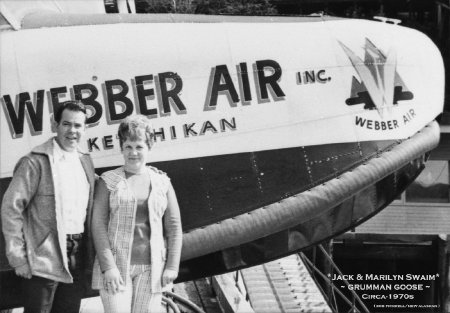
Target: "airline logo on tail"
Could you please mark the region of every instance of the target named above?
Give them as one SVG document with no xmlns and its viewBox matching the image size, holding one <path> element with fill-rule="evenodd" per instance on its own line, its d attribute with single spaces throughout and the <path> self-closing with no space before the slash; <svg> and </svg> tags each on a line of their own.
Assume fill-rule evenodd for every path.
<svg viewBox="0 0 450 313">
<path fill-rule="evenodd" d="M 389 50 L 386 56 L 366 37 L 365 48 L 365 55 L 363 60 L 353 51 L 341 42 L 339 42 L 341 46 L 349 58 L 359 77 L 359 80 L 353 76 L 352 86 L 350 98 L 345 101 L 347 105 L 365 104 L 364 109 L 372 110 L 376 109 L 382 119 L 385 111 L 389 112 L 393 105 L 397 105 L 400 100 L 410 100 L 414 97 L 412 92 L 410 92 L 397 72 L 397 56 L 395 50 Z"/>
</svg>

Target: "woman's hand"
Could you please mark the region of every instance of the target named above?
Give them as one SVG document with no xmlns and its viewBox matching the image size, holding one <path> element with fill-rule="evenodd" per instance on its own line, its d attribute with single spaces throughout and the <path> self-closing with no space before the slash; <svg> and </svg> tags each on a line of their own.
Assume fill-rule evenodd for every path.
<svg viewBox="0 0 450 313">
<path fill-rule="evenodd" d="M 177 277 L 178 276 L 178 272 L 174 270 L 166 269 L 165 269 L 162 276 L 162 286 L 163 288 L 167 285 L 171 284 Z"/>
<path fill-rule="evenodd" d="M 124 284 L 123 280 L 118 269 L 116 268 L 112 268 L 104 272 L 104 288 L 108 293 L 113 295 L 122 290 L 123 290 Z"/>
</svg>

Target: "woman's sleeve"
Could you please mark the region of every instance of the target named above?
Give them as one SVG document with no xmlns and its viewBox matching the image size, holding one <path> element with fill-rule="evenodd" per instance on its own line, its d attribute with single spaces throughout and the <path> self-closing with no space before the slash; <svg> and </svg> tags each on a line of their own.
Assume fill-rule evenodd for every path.
<svg viewBox="0 0 450 313">
<path fill-rule="evenodd" d="M 96 253 L 98 258 L 101 270 L 103 272 L 112 268 L 116 267 L 116 266 L 108 238 L 109 208 L 109 192 L 103 179 L 97 179 L 95 190 L 93 211 L 92 232 Z"/>
<path fill-rule="evenodd" d="M 168 206 L 165 212 L 164 217 L 164 229 L 167 239 L 167 260 L 165 268 L 171 270 L 178 271 L 179 267 L 181 253 L 182 243 L 182 230 L 180 212 L 178 203 L 175 192 L 171 183 L 169 183 L 169 187 L 167 193 L 168 202 Z"/>
</svg>

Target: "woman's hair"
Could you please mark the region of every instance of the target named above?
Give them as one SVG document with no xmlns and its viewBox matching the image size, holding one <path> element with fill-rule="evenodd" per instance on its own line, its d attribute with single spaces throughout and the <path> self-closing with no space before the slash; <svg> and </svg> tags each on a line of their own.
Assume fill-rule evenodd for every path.
<svg viewBox="0 0 450 313">
<path fill-rule="evenodd" d="M 127 140 L 135 141 L 145 136 L 145 140 L 150 150 L 154 142 L 154 138 L 153 129 L 151 125 L 150 121 L 146 116 L 142 115 L 134 115 L 128 117 L 119 124 L 118 133 L 120 145 L 121 149 L 124 142 Z"/>
</svg>

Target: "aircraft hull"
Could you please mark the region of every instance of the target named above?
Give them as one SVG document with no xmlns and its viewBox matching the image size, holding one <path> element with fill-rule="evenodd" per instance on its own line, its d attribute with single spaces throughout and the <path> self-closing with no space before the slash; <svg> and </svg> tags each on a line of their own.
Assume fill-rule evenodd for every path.
<svg viewBox="0 0 450 313">
<path fill-rule="evenodd" d="M 200 228 L 185 234 L 185 242 L 192 248 L 183 254 L 184 264 L 180 280 L 197 278 L 200 272 L 217 274 L 234 270 L 273 260 L 319 243 L 357 226 L 374 215 L 394 200 L 422 171 L 429 149 L 437 145 L 439 138 L 439 128 L 436 123 L 432 123 L 415 136 L 407 141 L 393 145 L 343 174 L 305 191 L 259 209 L 248 212 L 242 215 Z M 215 252 L 204 255 L 204 250 L 214 250 Z"/>
<path fill-rule="evenodd" d="M 331 238 L 358 225 L 372 216 L 387 205 L 410 184 L 423 169 L 427 153 L 433 147 L 437 145 L 439 138 L 439 128 L 434 121 L 413 138 L 400 142 L 374 142 L 363 145 L 364 149 L 357 152 L 359 161 L 354 161 L 351 166 L 342 167 L 339 175 L 327 166 L 314 169 L 317 175 L 328 176 L 329 171 L 334 173 L 317 185 L 298 179 L 297 171 L 305 164 L 304 151 L 295 150 L 259 153 L 243 156 L 236 156 L 235 162 L 250 164 L 248 169 L 253 175 L 237 170 L 233 170 L 219 174 L 208 170 L 207 161 L 200 159 L 186 161 L 192 173 L 180 174 L 180 169 L 171 162 L 163 162 L 154 165 L 167 170 L 174 178 L 201 181 L 205 181 L 199 191 L 185 187 L 191 184 L 185 184 L 178 187 L 178 199 L 183 206 L 194 196 L 201 199 L 206 190 L 212 190 L 210 186 L 216 186 L 234 195 L 233 188 L 254 190 L 253 200 L 240 212 L 234 211 L 230 214 L 229 208 L 241 208 L 246 204 L 237 197 L 224 197 L 213 206 L 207 201 L 208 197 L 204 196 L 204 201 L 196 203 L 199 212 L 205 212 L 205 205 L 214 210 L 215 215 L 210 217 L 206 223 L 194 210 L 181 212 L 183 220 L 191 221 L 184 227 L 184 247 L 178 282 L 185 281 L 227 272 L 263 263 L 301 250 Z M 8 267 L 4 252 L 0 252 L 0 291 L 2 295 L 0 302 L 0 309 L 20 306 L 20 281 Z M 258 178 L 262 165 L 281 160 L 287 165 L 282 175 L 293 177 L 284 181 L 273 178 L 271 184 Z M 247 177 L 247 183 L 237 187 L 233 181 L 237 174 Z M 277 190 L 285 190 L 284 184 L 291 185 L 292 192 L 286 193 Z M 264 195 L 268 194 L 279 201 L 264 201 Z M 314 147 L 316 153 L 333 147 Z M 267 218 L 259 211 L 272 211 Z M 196 167 L 203 176 L 194 175 Z M 87 295 L 97 295 L 96 291 L 90 290 Z M 352 184 L 354 177 L 358 177 L 358 182 Z M 364 150 L 367 154 L 363 157 L 359 154 Z M 8 181 L 3 180 L 2 189 Z M 334 168 L 339 166 L 334 162 Z M 0 235 L 0 244 L 3 239 Z"/>
</svg>

